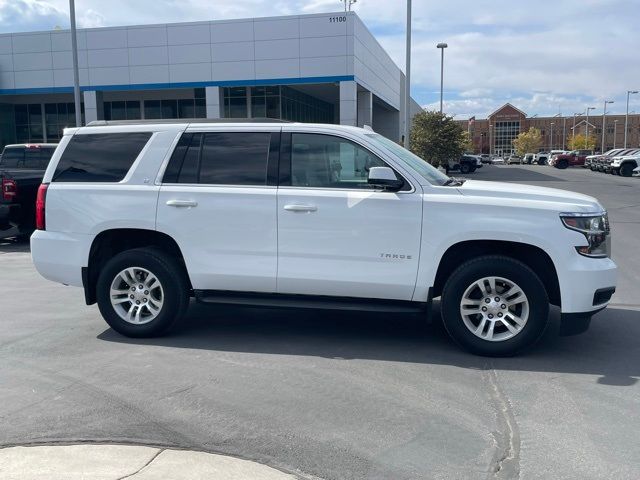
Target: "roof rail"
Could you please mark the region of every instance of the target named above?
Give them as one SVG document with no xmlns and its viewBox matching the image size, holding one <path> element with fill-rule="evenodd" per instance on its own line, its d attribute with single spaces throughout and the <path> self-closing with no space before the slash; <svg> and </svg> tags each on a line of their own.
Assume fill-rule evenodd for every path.
<svg viewBox="0 0 640 480">
<path fill-rule="evenodd" d="M 89 122 L 86 126 L 99 126 L 122 125 L 137 125 L 160 124 L 177 124 L 200 123 L 293 123 L 287 120 L 266 118 L 220 118 L 216 119 L 204 118 L 182 118 L 178 119 L 163 119 L 117 120 L 97 120 Z"/>
</svg>

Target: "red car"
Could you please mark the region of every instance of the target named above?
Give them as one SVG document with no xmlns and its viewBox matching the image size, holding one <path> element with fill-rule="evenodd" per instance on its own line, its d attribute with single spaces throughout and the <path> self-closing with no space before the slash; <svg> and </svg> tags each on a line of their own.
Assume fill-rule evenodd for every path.
<svg viewBox="0 0 640 480">
<path fill-rule="evenodd" d="M 551 160 L 549 161 L 549 165 L 553 166 L 560 169 L 564 169 L 570 166 L 584 166 L 587 156 L 593 153 L 591 150 L 575 150 L 565 154 L 561 154 L 553 156 Z"/>
</svg>

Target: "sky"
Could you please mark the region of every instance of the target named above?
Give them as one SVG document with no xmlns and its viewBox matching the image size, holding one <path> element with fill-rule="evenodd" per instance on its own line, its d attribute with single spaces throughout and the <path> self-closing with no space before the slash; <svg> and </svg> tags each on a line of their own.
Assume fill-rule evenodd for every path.
<svg viewBox="0 0 640 480">
<path fill-rule="evenodd" d="M 640 90 L 640 0 L 413 0 L 412 45 L 412 96 L 428 109 L 439 109 L 440 73 L 440 53 L 435 44 L 446 41 L 444 85 L 444 110 L 455 118 L 484 117 L 508 101 L 531 116 L 581 113 L 588 106 L 597 108 L 592 114 L 602 113 L 604 100 L 614 100 L 607 112 L 625 113 L 627 90 Z M 77 21 L 80 27 L 90 27 L 220 19 L 339 11 L 345 7 L 339 0 L 76 0 Z M 399 66 L 405 68 L 405 0 L 358 0 L 353 8 Z M 15 32 L 69 27 L 68 0 L 0 0 L 0 32 Z M 640 94 L 631 96 L 630 111 L 640 112 Z"/>
</svg>

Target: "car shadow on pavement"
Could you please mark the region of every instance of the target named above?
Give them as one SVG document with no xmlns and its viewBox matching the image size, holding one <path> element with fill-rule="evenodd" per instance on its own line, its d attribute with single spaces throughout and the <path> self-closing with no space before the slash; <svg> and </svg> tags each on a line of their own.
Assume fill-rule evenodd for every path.
<svg viewBox="0 0 640 480">
<path fill-rule="evenodd" d="M 7 253 L 29 253 L 30 245 L 29 239 L 18 239 L 14 237 L 8 238 L 0 239 L 0 254 Z"/>
<path fill-rule="evenodd" d="M 550 326 L 539 343 L 532 349 L 514 358 L 487 358 L 475 356 L 460 350 L 449 338 L 440 319 L 438 304 L 434 306 L 434 321 L 430 324 L 425 323 L 423 314 L 395 314 L 289 309 L 264 309 L 244 307 L 212 306 L 193 304 L 183 324 L 168 336 L 149 339 L 125 338 L 109 328 L 97 337 L 103 341 L 194 349 L 265 354 L 308 356 L 338 359 L 361 359 L 429 364 L 455 365 L 464 368 L 514 370 L 586 374 L 598 376 L 598 383 L 617 386 L 631 386 L 638 382 L 640 372 L 640 311 L 614 308 L 609 308 L 595 316 L 589 331 L 581 335 L 566 337 L 558 337 L 559 314 L 556 308 L 552 313 Z"/>
</svg>

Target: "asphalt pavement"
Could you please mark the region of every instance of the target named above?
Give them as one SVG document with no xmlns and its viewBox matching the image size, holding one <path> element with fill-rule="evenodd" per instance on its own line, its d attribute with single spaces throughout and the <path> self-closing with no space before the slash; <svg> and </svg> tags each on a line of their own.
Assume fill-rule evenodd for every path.
<svg viewBox="0 0 640 480">
<path fill-rule="evenodd" d="M 640 302 L 637 291 L 640 280 L 640 179 L 628 179 L 577 169 L 559 170 L 542 166 L 486 166 L 468 177 L 483 180 L 513 181 L 577 191 L 597 196 L 609 211 L 613 234 L 613 257 L 620 267 L 619 286 L 611 307 L 594 317 L 590 331 L 576 337 L 557 337 L 558 313 L 552 312 L 553 325 L 538 346 L 524 356 L 506 359 L 482 359 L 456 349 L 438 320 L 428 326 L 420 315 L 404 315 L 192 306 L 187 320 L 177 332 L 160 339 L 127 339 L 108 329 L 95 306 L 84 306 L 82 290 L 46 282 L 32 268 L 27 245 L 0 241 L 0 447 L 87 442 L 108 442 L 219 453 L 256 461 L 303 478 L 340 479 L 476 479 L 481 478 L 640 479 Z"/>
</svg>

